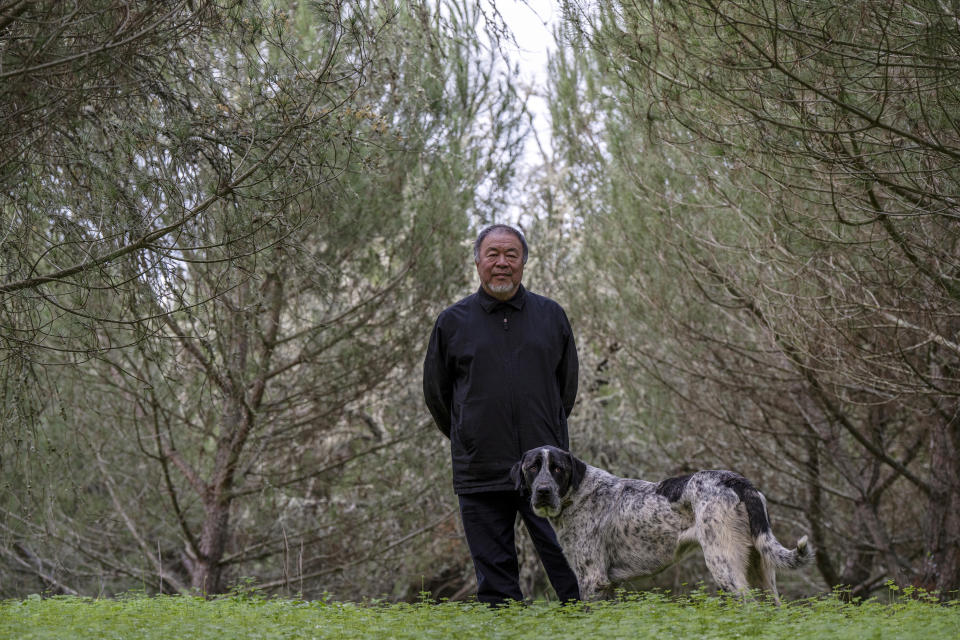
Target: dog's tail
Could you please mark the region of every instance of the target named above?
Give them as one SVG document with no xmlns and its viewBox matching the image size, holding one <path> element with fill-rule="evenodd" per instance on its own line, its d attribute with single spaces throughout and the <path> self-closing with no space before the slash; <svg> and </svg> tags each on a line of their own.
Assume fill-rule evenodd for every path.
<svg viewBox="0 0 960 640">
<path fill-rule="evenodd" d="M 770 530 L 755 539 L 755 544 L 758 551 L 778 568 L 795 569 L 811 562 L 814 557 L 814 552 L 805 535 L 798 540 L 795 549 L 788 549 L 782 546 Z"/>
<path fill-rule="evenodd" d="M 765 498 L 750 482 L 741 476 L 732 473 L 724 480 L 724 484 L 735 492 L 746 507 L 750 530 L 757 551 L 778 568 L 793 569 L 813 561 L 814 551 L 806 536 L 802 536 L 794 549 L 787 549 L 777 540 L 772 531 Z"/>
</svg>

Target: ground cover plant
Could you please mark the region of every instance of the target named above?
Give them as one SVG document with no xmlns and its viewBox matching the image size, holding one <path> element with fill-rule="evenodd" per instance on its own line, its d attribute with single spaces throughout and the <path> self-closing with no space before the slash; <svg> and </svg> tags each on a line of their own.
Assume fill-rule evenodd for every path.
<svg viewBox="0 0 960 640">
<path fill-rule="evenodd" d="M 616 601 L 565 606 L 545 601 L 493 610 L 481 604 L 457 602 L 407 604 L 351 603 L 322 600 L 270 599 L 247 593 L 211 600 L 180 596 L 147 597 L 139 595 L 110 599 L 66 597 L 42 598 L 38 596 L 0 603 L 0 638 L 38 639 L 55 638 L 231 638 L 506 638 L 579 637 L 606 638 L 647 637 L 668 638 L 772 638 L 795 637 L 836 638 L 937 638 L 960 637 L 960 601 L 941 603 L 935 599 L 891 589 L 886 598 L 851 603 L 836 593 L 826 597 L 790 602 L 779 608 L 765 602 L 747 602 L 711 596 L 701 591 L 679 599 L 656 593 L 628 595 Z"/>
</svg>

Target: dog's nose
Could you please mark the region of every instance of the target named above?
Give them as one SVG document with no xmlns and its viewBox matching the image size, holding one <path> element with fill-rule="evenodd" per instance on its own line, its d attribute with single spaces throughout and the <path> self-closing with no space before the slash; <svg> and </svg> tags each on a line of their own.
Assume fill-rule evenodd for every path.
<svg viewBox="0 0 960 640">
<path fill-rule="evenodd" d="M 540 487 L 536 489 L 536 496 L 539 498 L 549 498 L 551 494 L 550 488 L 544 487 Z"/>
</svg>

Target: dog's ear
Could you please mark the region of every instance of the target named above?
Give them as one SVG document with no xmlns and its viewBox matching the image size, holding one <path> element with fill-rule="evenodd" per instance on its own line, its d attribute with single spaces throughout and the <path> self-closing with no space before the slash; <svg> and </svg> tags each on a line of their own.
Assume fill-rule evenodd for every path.
<svg viewBox="0 0 960 640">
<path fill-rule="evenodd" d="M 516 490 L 523 496 L 528 495 L 528 488 L 525 476 L 522 469 L 523 460 L 521 458 L 511 469 L 510 474 L 510 478 L 514 485 Z"/>
<path fill-rule="evenodd" d="M 577 490 L 579 487 L 586 473 L 586 464 L 568 452 L 569 461 L 571 468 L 570 484 L 571 490 Z"/>
</svg>

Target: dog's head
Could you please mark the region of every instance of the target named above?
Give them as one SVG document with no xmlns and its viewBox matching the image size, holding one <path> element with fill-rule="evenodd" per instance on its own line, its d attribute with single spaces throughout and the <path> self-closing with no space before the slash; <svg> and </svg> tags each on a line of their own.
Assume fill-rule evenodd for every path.
<svg viewBox="0 0 960 640">
<path fill-rule="evenodd" d="M 511 478 L 523 497 L 530 499 L 532 510 L 541 517 L 557 517 L 563 509 L 563 500 L 569 493 L 578 489 L 586 471 L 586 464 L 568 452 L 552 446 L 544 446 L 527 451 L 511 471 Z"/>
</svg>

